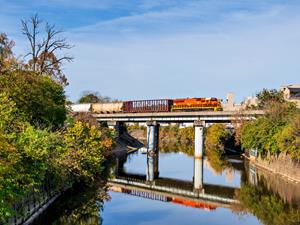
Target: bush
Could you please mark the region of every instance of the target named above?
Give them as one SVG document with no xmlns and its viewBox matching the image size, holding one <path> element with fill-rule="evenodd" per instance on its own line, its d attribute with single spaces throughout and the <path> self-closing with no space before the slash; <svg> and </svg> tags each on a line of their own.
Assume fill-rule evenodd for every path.
<svg viewBox="0 0 300 225">
<path fill-rule="evenodd" d="M 4 93 L 0 93 L 0 223 L 11 217 L 16 213 L 13 209 L 13 204 L 17 203 L 30 192 L 35 191 L 47 181 L 45 180 L 51 180 L 51 187 L 55 189 L 59 189 L 65 185 L 75 181 L 91 181 L 102 172 L 104 157 L 104 153 L 110 150 L 114 144 L 111 137 L 111 133 L 106 129 L 99 130 L 94 126 L 78 121 L 68 128 L 65 133 L 57 132 L 52 132 L 46 129 L 39 129 L 22 120 L 19 116 L 19 111 L 13 101 Z"/>
<path fill-rule="evenodd" d="M 103 168 L 104 157 L 104 153 L 113 146 L 112 138 L 103 139 L 102 132 L 95 127 L 83 122 L 77 121 L 73 126 L 68 128 L 64 135 L 64 139 L 66 144 L 67 149 L 64 155 L 64 166 L 67 167 L 72 177 L 76 181 L 89 181 L 94 179 L 98 175 L 102 172 Z"/>
</svg>

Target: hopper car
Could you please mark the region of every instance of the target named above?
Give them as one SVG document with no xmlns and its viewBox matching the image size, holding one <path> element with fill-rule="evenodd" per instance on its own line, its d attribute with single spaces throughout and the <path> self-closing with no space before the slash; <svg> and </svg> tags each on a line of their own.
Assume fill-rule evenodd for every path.
<svg viewBox="0 0 300 225">
<path fill-rule="evenodd" d="M 222 111 L 221 100 L 216 98 L 184 98 L 180 99 L 167 99 L 145 100 L 128 101 L 120 102 L 104 103 L 82 104 L 77 104 L 71 105 L 72 112 L 88 112 L 105 114 L 110 113 L 146 113 L 165 112 L 188 111 L 206 111 L 204 110 L 213 111 Z"/>
<path fill-rule="evenodd" d="M 123 102 L 113 102 L 109 103 L 96 103 L 92 104 L 92 108 L 91 109 L 93 113 L 104 113 L 102 114 L 111 113 L 119 113 L 123 112 Z"/>
</svg>

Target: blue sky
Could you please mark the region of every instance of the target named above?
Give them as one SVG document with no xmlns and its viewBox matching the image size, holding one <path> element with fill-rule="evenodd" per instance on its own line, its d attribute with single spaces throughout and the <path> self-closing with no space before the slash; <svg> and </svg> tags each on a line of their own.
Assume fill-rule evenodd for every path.
<svg viewBox="0 0 300 225">
<path fill-rule="evenodd" d="M 140 99 L 212 96 L 224 98 L 227 92 L 235 92 L 239 101 L 263 88 L 277 88 L 283 84 L 300 83 L 300 1 L 258 0 L 197 0 L 88 0 L 83 1 L 67 0 L 0 0 L 0 32 L 6 32 L 17 44 L 14 50 L 19 54 L 24 54 L 28 45 L 20 31 L 20 20 L 37 13 L 43 19 L 65 30 L 65 35 L 75 47 L 68 52 L 76 58 L 73 63 L 65 65 L 65 71 L 71 84 L 66 88 L 67 95 L 73 100 L 77 100 L 83 91 L 89 90 L 120 99 Z"/>
</svg>

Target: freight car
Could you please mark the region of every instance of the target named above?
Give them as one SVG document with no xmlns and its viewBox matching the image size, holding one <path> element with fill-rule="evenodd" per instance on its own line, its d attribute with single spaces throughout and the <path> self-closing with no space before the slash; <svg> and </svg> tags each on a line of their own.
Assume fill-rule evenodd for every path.
<svg viewBox="0 0 300 225">
<path fill-rule="evenodd" d="M 173 105 L 173 100 L 169 99 L 160 99 L 158 100 L 145 100 L 131 101 L 127 101 L 123 102 L 123 112 L 128 113 L 137 113 L 156 112 L 167 112 L 171 111 L 172 103 Z"/>
<path fill-rule="evenodd" d="M 91 110 L 92 104 L 90 103 L 85 103 L 83 104 L 74 104 L 70 105 L 70 108 L 72 112 L 90 112 Z"/>
<path fill-rule="evenodd" d="M 96 103 L 92 104 L 92 108 L 91 109 L 93 113 L 104 113 L 102 114 L 109 113 L 119 113 L 123 112 L 123 102 L 114 102 L 110 103 Z"/>
</svg>

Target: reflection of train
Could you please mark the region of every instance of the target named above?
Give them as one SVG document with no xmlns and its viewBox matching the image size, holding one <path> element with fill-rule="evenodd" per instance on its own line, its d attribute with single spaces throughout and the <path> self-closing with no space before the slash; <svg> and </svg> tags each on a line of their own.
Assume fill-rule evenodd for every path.
<svg viewBox="0 0 300 225">
<path fill-rule="evenodd" d="M 183 198 L 175 197 L 168 196 L 168 194 L 164 195 L 165 194 L 156 194 L 150 191 L 149 192 L 145 191 L 136 190 L 134 189 L 126 188 L 115 186 L 111 186 L 110 185 L 109 190 L 116 192 L 123 193 L 127 194 L 141 197 L 166 202 L 171 202 L 175 204 L 183 205 L 189 207 L 198 208 L 203 209 L 209 211 L 214 210 L 218 207 L 214 205 L 209 203 L 198 201 L 196 200 Z"/>
<path fill-rule="evenodd" d="M 82 104 L 77 104 L 71 105 L 72 111 L 77 112 L 107 113 L 136 113 L 159 112 L 187 111 L 201 111 L 205 110 L 214 111 L 222 111 L 221 101 L 216 98 L 186 98 L 184 99 L 169 99 L 147 100 L 128 101 L 120 102 L 104 103 Z"/>
<path fill-rule="evenodd" d="M 179 198 L 173 198 L 172 201 L 173 203 L 183 205 L 190 207 L 197 208 L 201 208 L 208 211 L 213 210 L 215 210 L 217 207 L 214 205 L 201 202 L 190 200 L 183 199 Z"/>
</svg>

